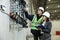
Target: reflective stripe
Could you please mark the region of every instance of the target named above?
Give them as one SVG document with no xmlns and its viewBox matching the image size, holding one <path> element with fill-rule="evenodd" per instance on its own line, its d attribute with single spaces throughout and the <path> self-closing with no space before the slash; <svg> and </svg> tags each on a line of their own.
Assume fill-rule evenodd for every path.
<svg viewBox="0 0 60 40">
<path fill-rule="evenodd" d="M 39 30 L 35 27 L 31 27 L 31 29 L 35 30 Z"/>
</svg>

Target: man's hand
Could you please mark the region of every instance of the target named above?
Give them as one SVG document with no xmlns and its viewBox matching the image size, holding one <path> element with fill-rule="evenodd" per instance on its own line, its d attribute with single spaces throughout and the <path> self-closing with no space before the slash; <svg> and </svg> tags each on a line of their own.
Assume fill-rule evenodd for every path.
<svg viewBox="0 0 60 40">
<path fill-rule="evenodd" d="M 42 31 L 41 27 L 40 29 L 39 27 L 38 30 Z"/>
</svg>

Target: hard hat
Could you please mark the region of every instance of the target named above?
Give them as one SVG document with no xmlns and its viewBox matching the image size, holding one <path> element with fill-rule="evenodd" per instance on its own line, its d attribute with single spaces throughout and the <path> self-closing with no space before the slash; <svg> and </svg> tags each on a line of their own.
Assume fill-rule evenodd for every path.
<svg viewBox="0 0 60 40">
<path fill-rule="evenodd" d="M 44 12 L 44 8 L 42 7 L 37 8 L 41 10 Z"/>
<path fill-rule="evenodd" d="M 50 18 L 50 13 L 49 12 L 45 12 L 41 15 L 47 16 L 46 17 Z"/>
</svg>

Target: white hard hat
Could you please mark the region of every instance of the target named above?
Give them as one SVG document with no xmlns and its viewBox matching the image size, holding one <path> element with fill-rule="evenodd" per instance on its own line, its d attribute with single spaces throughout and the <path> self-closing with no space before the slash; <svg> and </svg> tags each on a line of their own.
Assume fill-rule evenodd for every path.
<svg viewBox="0 0 60 40">
<path fill-rule="evenodd" d="M 42 7 L 37 8 L 41 10 L 44 12 L 44 8 Z"/>
<path fill-rule="evenodd" d="M 41 15 L 47 16 L 46 17 L 50 18 L 50 13 L 49 12 L 45 12 Z"/>
</svg>

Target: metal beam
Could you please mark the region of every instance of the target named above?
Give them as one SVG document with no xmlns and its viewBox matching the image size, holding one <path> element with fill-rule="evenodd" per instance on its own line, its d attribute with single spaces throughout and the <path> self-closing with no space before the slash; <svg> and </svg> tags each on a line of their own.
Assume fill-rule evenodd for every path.
<svg viewBox="0 0 60 40">
<path fill-rule="evenodd" d="M 55 8 L 51 7 L 53 8 L 45 9 L 48 10 L 60 10 L 60 8 Z"/>
<path fill-rule="evenodd" d="M 47 5 L 56 4 L 60 4 L 60 0 L 59 2 L 54 2 L 56 3 L 52 2 L 53 3 L 47 3 Z"/>
</svg>

